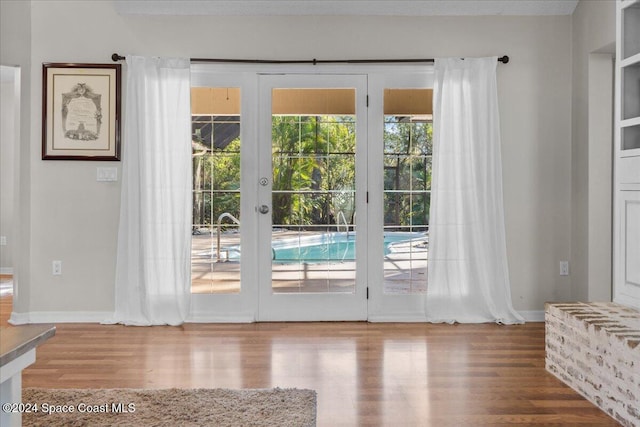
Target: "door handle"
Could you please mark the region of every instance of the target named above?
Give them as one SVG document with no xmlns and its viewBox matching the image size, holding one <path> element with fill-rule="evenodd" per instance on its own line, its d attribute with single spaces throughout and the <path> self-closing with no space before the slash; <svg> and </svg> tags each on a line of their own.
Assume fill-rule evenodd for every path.
<svg viewBox="0 0 640 427">
<path fill-rule="evenodd" d="M 258 209 L 258 210 L 261 214 L 265 214 L 269 213 L 269 207 L 266 205 L 261 205 Z"/>
</svg>

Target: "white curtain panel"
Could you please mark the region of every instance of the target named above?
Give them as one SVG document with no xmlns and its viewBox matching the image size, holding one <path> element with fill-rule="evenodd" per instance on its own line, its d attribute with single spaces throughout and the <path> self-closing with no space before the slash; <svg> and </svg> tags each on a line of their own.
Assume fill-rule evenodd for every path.
<svg viewBox="0 0 640 427">
<path fill-rule="evenodd" d="M 495 322 L 505 324 L 523 323 L 523 318 L 512 308 L 506 248 L 503 201 L 499 119 L 496 76 L 497 57 L 485 58 L 451 59 L 435 59 L 435 73 L 433 122 L 434 149 L 430 215 L 428 280 L 426 300 L 427 320 L 431 322 L 464 323 Z"/>
<path fill-rule="evenodd" d="M 115 317 L 109 322 L 143 326 L 154 325 L 180 325 L 189 314 L 190 300 L 191 161 L 190 68 L 189 59 L 153 58 L 126 56 L 127 75 L 123 150 L 122 187 L 116 275 Z"/>
</svg>

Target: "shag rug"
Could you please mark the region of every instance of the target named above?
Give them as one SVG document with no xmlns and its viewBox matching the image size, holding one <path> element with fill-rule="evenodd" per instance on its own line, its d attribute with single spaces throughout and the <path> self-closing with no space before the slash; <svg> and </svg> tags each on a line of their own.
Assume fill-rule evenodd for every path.
<svg viewBox="0 0 640 427">
<path fill-rule="evenodd" d="M 316 425 L 316 392 L 312 390 L 288 389 L 240 390 L 218 389 L 51 389 L 26 388 L 22 392 L 22 403 L 33 412 L 23 413 L 23 426 L 71 427 L 90 426 L 165 426 L 169 427 L 188 426 L 270 426 L 308 427 Z"/>
</svg>

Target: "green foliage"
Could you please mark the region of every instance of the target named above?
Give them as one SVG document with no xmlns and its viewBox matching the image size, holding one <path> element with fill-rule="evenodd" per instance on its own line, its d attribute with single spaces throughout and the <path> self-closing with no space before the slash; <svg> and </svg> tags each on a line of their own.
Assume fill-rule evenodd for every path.
<svg viewBox="0 0 640 427">
<path fill-rule="evenodd" d="M 399 226 L 422 225 L 428 225 L 430 201 L 431 177 L 431 157 L 433 145 L 433 131 L 432 124 L 427 122 L 412 122 L 409 117 L 391 116 L 385 116 L 384 146 L 384 188 L 385 192 L 384 203 L 384 226 L 395 225 Z"/>
<path fill-rule="evenodd" d="M 223 148 L 210 150 L 205 147 L 198 152 L 194 150 L 193 160 L 194 182 L 194 213 L 193 224 L 208 226 L 216 224 L 220 214 L 227 212 L 240 219 L 240 140 L 236 139 Z"/>
<path fill-rule="evenodd" d="M 273 224 L 286 226 L 325 225 L 335 226 L 340 211 L 350 224 L 354 222 L 355 202 L 355 119 L 351 116 L 274 116 L 272 120 Z M 431 179 L 432 123 L 412 122 L 407 117 L 385 116 L 384 132 L 384 222 L 386 226 L 428 225 Z M 194 184 L 194 224 L 206 226 L 215 225 L 219 215 L 228 212 L 240 219 L 240 140 L 236 139 L 223 148 L 209 148 L 194 141 L 193 158 Z"/>
<path fill-rule="evenodd" d="M 340 210 L 348 217 L 353 214 L 353 197 L 355 186 L 355 123 L 352 117 L 344 116 L 274 116 L 272 130 L 273 204 L 273 224 L 281 225 L 335 224 L 335 217 Z M 337 195 L 328 190 L 340 190 Z"/>
</svg>

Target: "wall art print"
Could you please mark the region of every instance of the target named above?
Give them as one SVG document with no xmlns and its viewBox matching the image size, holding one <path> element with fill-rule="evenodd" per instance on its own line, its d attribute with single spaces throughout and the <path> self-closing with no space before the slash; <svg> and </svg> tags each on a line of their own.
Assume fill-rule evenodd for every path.
<svg viewBox="0 0 640 427">
<path fill-rule="evenodd" d="M 43 63 L 43 121 L 42 160 L 82 160 L 115 161 L 120 160 L 121 147 L 120 134 L 120 106 L 121 64 L 84 64 L 62 63 Z"/>
</svg>

